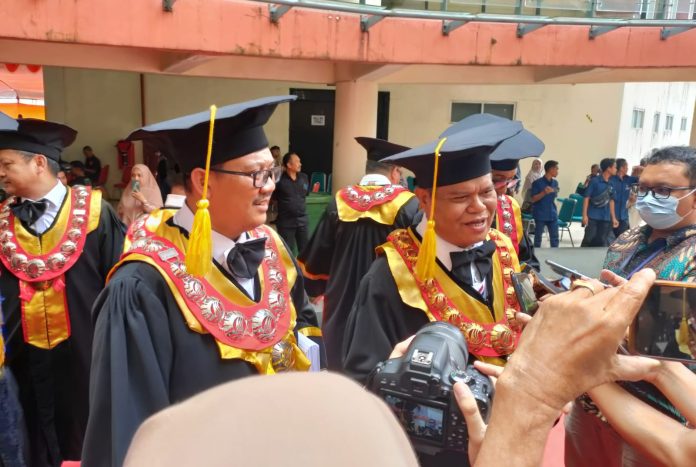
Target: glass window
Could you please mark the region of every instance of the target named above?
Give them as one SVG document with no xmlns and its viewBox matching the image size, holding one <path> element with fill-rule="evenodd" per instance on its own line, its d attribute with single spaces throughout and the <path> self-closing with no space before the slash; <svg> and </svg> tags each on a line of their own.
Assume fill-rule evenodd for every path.
<svg viewBox="0 0 696 467">
<path fill-rule="evenodd" d="M 632 120 L 632 128 L 637 129 L 641 129 L 643 128 L 644 116 L 644 110 L 640 109 L 633 109 Z"/>
<path fill-rule="evenodd" d="M 451 122 L 457 122 L 467 117 L 475 114 L 482 113 L 482 103 L 456 103 L 452 103 L 451 110 Z"/>
<path fill-rule="evenodd" d="M 682 117 L 681 119 L 681 123 L 680 130 L 682 131 L 686 131 L 687 129 L 687 119 L 686 117 Z"/>
<path fill-rule="evenodd" d="M 666 116 L 665 127 L 665 131 L 667 132 L 671 132 L 673 128 L 673 119 L 674 119 L 673 115 L 668 115 Z"/>
<path fill-rule="evenodd" d="M 654 133 L 658 133 L 660 128 L 660 120 L 661 114 L 658 112 L 657 111 L 654 115 L 654 120 L 653 131 Z"/>
<path fill-rule="evenodd" d="M 515 108 L 514 104 L 496 104 L 484 103 L 483 106 L 483 112 L 487 113 L 512 120 L 514 117 L 514 112 Z"/>
</svg>

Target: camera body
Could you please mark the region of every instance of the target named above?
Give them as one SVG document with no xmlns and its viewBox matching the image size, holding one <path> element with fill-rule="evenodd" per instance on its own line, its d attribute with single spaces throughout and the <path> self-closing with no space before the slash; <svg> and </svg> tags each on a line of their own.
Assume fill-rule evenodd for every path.
<svg viewBox="0 0 696 467">
<path fill-rule="evenodd" d="M 468 447 L 468 435 L 466 423 L 457 405 L 453 392 L 453 385 L 459 381 L 466 383 L 476 399 L 482 418 L 487 421 L 490 413 L 494 389 L 490 379 L 468 364 L 468 350 L 466 342 L 459 329 L 449 323 L 432 322 L 420 329 L 409 346 L 405 355 L 380 363 L 367 380 L 367 388 L 375 393 L 389 405 L 409 436 L 416 451 L 433 456 L 442 451 L 457 451 L 466 452 Z"/>
</svg>

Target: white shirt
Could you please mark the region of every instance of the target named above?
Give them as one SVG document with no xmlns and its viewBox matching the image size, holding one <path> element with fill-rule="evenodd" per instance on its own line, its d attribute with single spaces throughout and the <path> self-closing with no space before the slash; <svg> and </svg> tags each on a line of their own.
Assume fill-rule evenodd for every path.
<svg viewBox="0 0 696 467">
<path fill-rule="evenodd" d="M 235 246 L 237 242 L 244 243 L 250 239 L 247 233 L 243 233 L 237 241 L 232 240 L 213 230 L 212 233 L 212 246 L 213 260 L 236 279 L 239 284 L 247 293 L 249 297 L 255 298 L 255 278 L 241 278 L 233 274 L 228 268 L 226 258 L 231 249 Z M 186 203 L 177 211 L 173 218 L 173 222 L 178 226 L 190 232 L 193 225 L 194 215 Z"/>
<path fill-rule="evenodd" d="M 448 271 L 452 271 L 452 262 L 450 253 L 470 250 L 482 245 L 485 242 L 478 242 L 466 248 L 459 247 L 443 239 L 436 234 L 436 254 L 437 258 Z M 472 285 L 475 290 L 479 291 L 484 298 L 487 298 L 487 287 L 485 278 L 481 277 L 476 267 L 471 263 L 470 265 L 472 277 Z M 416 227 L 416 231 L 423 237 L 427 226 L 427 217 L 424 215 L 419 223 Z"/>
<path fill-rule="evenodd" d="M 390 180 L 386 176 L 379 174 L 367 174 L 363 176 L 359 183 L 360 186 L 368 186 L 372 185 L 383 186 L 392 184 Z"/>
<path fill-rule="evenodd" d="M 34 202 L 39 201 L 45 201 L 47 206 L 45 211 L 34 224 L 30 226 L 37 234 L 41 235 L 52 225 L 59 212 L 68 189 L 58 180 L 56 180 L 56 185 L 45 195 L 36 200 L 27 198 L 23 198 L 19 201 L 25 201 L 25 200 Z"/>
</svg>

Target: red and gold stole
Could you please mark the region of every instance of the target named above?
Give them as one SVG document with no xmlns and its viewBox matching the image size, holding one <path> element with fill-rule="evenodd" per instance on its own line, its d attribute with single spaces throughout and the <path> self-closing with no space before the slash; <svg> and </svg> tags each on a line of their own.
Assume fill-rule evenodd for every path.
<svg viewBox="0 0 696 467">
<path fill-rule="evenodd" d="M 519 253 L 519 244 L 523 236 L 523 227 L 521 211 L 519 204 L 515 199 L 507 195 L 498 196 L 496 223 L 497 228 L 511 239 L 516 252 Z"/>
<path fill-rule="evenodd" d="M 519 262 L 509 239 L 494 229 L 489 230 L 488 238 L 496 243 L 496 251 L 493 256 L 493 276 L 494 318 L 487 306 L 461 289 L 440 266 L 436 267 L 434 278 L 426 281 L 421 281 L 414 272 L 420 245 L 418 238 L 408 229 L 399 229 L 390 234 L 386 243 L 378 247 L 378 253 L 386 255 L 390 270 L 398 286 L 400 297 L 405 304 L 423 311 L 430 321 L 446 321 L 458 327 L 466 338 L 470 352 L 482 360 L 497 364 L 503 364 L 504 360 L 500 358 L 513 352 L 519 339 L 520 328 L 515 319 L 515 313 L 520 310 L 511 281 L 511 274 L 519 271 Z"/>
<path fill-rule="evenodd" d="M 65 200 L 52 227 L 38 236 L 26 230 L 12 212 L 10 206 L 16 200 L 10 197 L 0 209 L 0 259 L 7 270 L 19 280 L 20 299 L 24 340 L 29 344 L 42 349 L 51 349 L 70 337 L 70 320 L 65 291 L 65 273 L 77 262 L 83 251 L 87 235 L 98 227 L 101 208 L 101 191 L 92 192 L 89 187 L 78 186 L 68 189 Z"/>
<path fill-rule="evenodd" d="M 409 201 L 415 195 L 400 185 L 371 185 L 365 186 L 355 185 L 341 189 L 336 195 L 336 200 L 339 218 L 345 222 L 354 222 L 362 218 L 370 219 L 385 225 L 392 225 L 401 207 Z"/>
<path fill-rule="evenodd" d="M 253 238 L 267 237 L 265 256 L 259 268 L 261 298 L 259 302 L 254 302 L 225 277 L 218 268 L 214 268 L 203 278 L 197 278 L 187 273 L 184 260 L 187 241 L 178 228 L 169 226 L 166 222 L 176 211 L 161 210 L 140 218 L 130 226 L 126 239 L 125 253 L 109 275 L 126 262 L 139 261 L 147 263 L 156 268 L 168 285 L 189 328 L 201 334 L 209 334 L 215 338 L 222 359 L 241 359 L 254 364 L 260 373 L 267 374 L 290 370 L 308 370 L 310 362 L 298 347 L 293 332 L 296 322 L 296 313 L 290 293 L 296 279 L 297 273 L 291 258 L 276 233 L 266 226 L 259 227 L 248 233 Z"/>
</svg>

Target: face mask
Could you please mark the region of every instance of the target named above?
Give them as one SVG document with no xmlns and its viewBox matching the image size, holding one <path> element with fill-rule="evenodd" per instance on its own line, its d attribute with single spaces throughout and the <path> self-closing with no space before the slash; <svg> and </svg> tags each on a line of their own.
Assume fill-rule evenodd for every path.
<svg viewBox="0 0 696 467">
<path fill-rule="evenodd" d="M 654 194 L 650 191 L 645 197 L 637 199 L 636 208 L 640 216 L 650 227 L 660 230 L 667 229 L 679 223 L 686 215 L 681 216 L 676 212 L 679 201 L 693 193 L 696 189 L 692 191 L 680 198 L 669 197 L 665 199 L 655 199 Z"/>
</svg>

